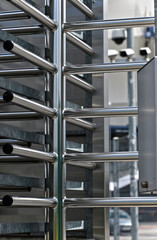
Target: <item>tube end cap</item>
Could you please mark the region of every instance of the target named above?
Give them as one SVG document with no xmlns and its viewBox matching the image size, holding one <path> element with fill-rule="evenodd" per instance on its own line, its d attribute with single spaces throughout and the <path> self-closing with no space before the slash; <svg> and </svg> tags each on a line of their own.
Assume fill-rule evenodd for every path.
<svg viewBox="0 0 157 240">
<path fill-rule="evenodd" d="M 9 195 L 7 195 L 3 197 L 2 202 L 4 206 L 11 206 L 13 202 L 13 198 Z"/>
<path fill-rule="evenodd" d="M 6 144 L 2 147 L 4 148 L 2 148 L 4 153 L 7 154 L 11 154 L 13 150 L 13 146 L 9 143 Z"/>
<path fill-rule="evenodd" d="M 7 40 L 3 43 L 3 48 L 7 51 L 11 51 L 13 48 L 14 46 L 12 42 L 13 41 Z"/>
</svg>

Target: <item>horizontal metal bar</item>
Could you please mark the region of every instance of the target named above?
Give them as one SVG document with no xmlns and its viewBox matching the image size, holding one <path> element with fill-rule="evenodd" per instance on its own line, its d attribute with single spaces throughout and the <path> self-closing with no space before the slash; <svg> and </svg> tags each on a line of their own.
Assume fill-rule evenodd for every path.
<svg viewBox="0 0 157 240">
<path fill-rule="evenodd" d="M 23 147 L 18 145 L 10 144 L 5 144 L 3 147 L 3 152 L 6 154 L 18 155 L 20 156 L 27 157 L 39 160 L 53 163 L 55 162 L 57 158 L 57 154 L 53 152 L 47 152 L 41 151 L 34 149 Z"/>
<path fill-rule="evenodd" d="M 143 18 L 117 19 L 104 20 L 100 20 L 76 22 L 64 23 L 64 30 L 65 32 L 72 31 L 72 32 L 77 31 L 97 30 L 103 30 L 119 28 L 125 28 L 142 27 L 146 27 L 154 25 L 155 21 L 155 18 L 153 17 L 143 17 Z"/>
<path fill-rule="evenodd" d="M 18 156 L 8 155 L 0 155 L 0 163 L 6 163 L 4 164 L 8 163 L 12 163 L 16 164 L 14 163 L 21 164 L 19 163 L 23 164 L 24 162 L 27 163 L 36 163 L 37 161 L 37 159 L 33 160 L 30 158 Z M 38 161 L 41 162 L 41 160 Z"/>
<path fill-rule="evenodd" d="M 101 153 L 67 153 L 64 155 L 64 159 L 65 163 L 78 162 L 78 161 L 99 162 L 120 162 L 129 161 L 127 162 L 134 161 L 138 161 L 138 156 L 139 158 L 138 152 L 132 152 L 128 151 L 130 152 L 119 152 Z"/>
<path fill-rule="evenodd" d="M 44 57 L 45 55 L 45 50 L 43 50 L 40 48 L 39 48 L 36 46 L 26 41 L 21 38 L 18 37 L 12 34 L 11 34 L 8 32 L 0 29 L 0 40 L 3 41 L 3 42 L 8 40 L 8 38 L 11 42 L 12 41 L 28 51 L 33 52 L 31 53 L 35 54 L 40 57 Z"/>
<path fill-rule="evenodd" d="M 9 32 L 10 34 L 19 35 L 24 35 L 39 34 L 44 33 L 44 31 L 45 31 L 43 26 L 41 25 L 36 25 L 32 26 L 26 26 L 16 27 L 12 27 L 2 28 L 1 30 Z"/>
<path fill-rule="evenodd" d="M 32 188 L 30 187 L 39 188 L 44 188 L 45 186 L 45 179 L 39 178 L 28 177 L 18 176 L 11 174 L 5 174 L 1 173 L 0 176 L 0 187 L 4 186 L 4 187 L 8 186 L 9 188 L 9 186 L 16 187 L 23 187 Z"/>
<path fill-rule="evenodd" d="M 78 0 L 69 0 L 69 2 L 70 2 L 77 8 L 90 18 L 92 19 L 96 17 L 95 16 L 92 10 L 88 7 L 87 8 L 87 4 L 86 6 L 82 1 Z"/>
<path fill-rule="evenodd" d="M 93 56 L 95 53 L 92 47 L 90 46 L 82 40 L 73 34 L 71 33 L 67 33 L 66 36 L 67 40 L 68 40 L 78 47 L 82 49 L 84 51 L 90 55 Z"/>
<path fill-rule="evenodd" d="M 64 117 L 65 119 L 72 118 L 91 118 L 110 117 L 127 116 L 136 116 L 138 113 L 138 108 L 136 107 L 124 107 L 122 108 L 93 108 L 75 109 L 65 109 L 63 112 Z"/>
<path fill-rule="evenodd" d="M 10 51 L 13 53 L 14 53 L 25 59 L 34 64 L 40 67 L 41 69 L 46 70 L 52 73 L 53 74 L 55 74 L 57 70 L 56 65 L 51 63 L 35 54 L 29 51 L 17 44 L 12 41 L 8 40 L 4 42 L 3 46 L 5 50 Z"/>
<path fill-rule="evenodd" d="M 109 63 L 97 65 L 93 65 L 87 64 L 89 65 L 70 66 L 65 66 L 64 68 L 64 72 L 66 75 L 77 74 L 94 74 L 99 73 L 99 74 L 107 72 L 122 72 L 137 71 L 141 68 L 147 63 L 145 62 L 125 62 L 123 63 Z"/>
<path fill-rule="evenodd" d="M 12 54 L 0 54 L 0 62 L 2 63 L 15 62 L 20 61 L 21 63 L 21 58 L 19 56 Z"/>
<path fill-rule="evenodd" d="M 85 168 L 87 169 L 94 170 L 96 169 L 96 164 L 94 163 L 87 162 L 89 163 L 85 162 L 81 161 L 83 162 L 79 161 L 80 162 L 74 162 L 70 161 L 72 162 L 67 162 L 71 165 L 72 165 Z"/>
<path fill-rule="evenodd" d="M 75 125 L 81 127 L 90 131 L 94 131 L 96 128 L 96 124 L 86 121 L 85 121 L 81 119 L 73 118 L 75 119 L 67 119 L 67 122 Z"/>
<path fill-rule="evenodd" d="M 2 146 L 7 143 L 16 144 L 23 146 L 27 146 L 30 147 L 31 143 L 26 142 L 17 140 L 9 139 L 0 139 L 0 146 Z"/>
<path fill-rule="evenodd" d="M 39 198 L 23 197 L 16 197 L 8 195 L 7 195 L 3 197 L 2 202 L 3 206 L 21 207 L 49 207 L 53 208 L 56 207 L 58 202 L 56 198 Z"/>
<path fill-rule="evenodd" d="M 24 95 L 26 97 L 31 97 L 29 98 L 34 99 L 45 102 L 45 93 L 42 93 L 42 92 L 35 89 L 29 87 L 20 83 L 14 81 L 6 78 L 0 77 L 0 88 L 10 91 L 12 91 L 19 94 Z"/>
<path fill-rule="evenodd" d="M 0 77 L 23 77 L 27 76 L 31 77 L 41 75 L 44 73 L 43 70 L 30 68 L 31 69 L 26 68 L 28 69 L 14 69 L 0 70 Z"/>
<path fill-rule="evenodd" d="M 65 198 L 63 201 L 63 206 L 67 208 L 88 208 L 107 207 L 157 207 L 157 198 L 155 197 L 122 197 L 116 198 L 112 197 L 114 198 Z"/>
<path fill-rule="evenodd" d="M 85 90 L 91 93 L 94 93 L 96 90 L 94 86 L 88 83 L 79 77 L 74 75 L 68 75 L 67 73 L 66 78 L 67 80 L 76 85 L 79 87 L 80 87 Z"/>
<path fill-rule="evenodd" d="M 44 117 L 40 114 L 36 112 L 0 112 L 0 121 L 4 121 L 5 120 L 10 121 L 8 120 L 12 121 L 14 120 L 17 121 L 25 120 L 28 119 L 26 120 L 40 119 Z"/>
<path fill-rule="evenodd" d="M 15 6 L 19 8 L 30 15 L 32 17 L 47 27 L 54 31 L 55 30 L 57 29 L 57 22 L 53 20 L 44 14 L 36 8 L 27 2 L 28 1 L 22 0 L 6 0 L 8 1 L 15 5 Z"/>
<path fill-rule="evenodd" d="M 43 115 L 48 116 L 52 118 L 55 118 L 57 115 L 57 111 L 53 108 L 48 107 L 44 105 L 33 101 L 18 95 L 9 91 L 7 91 L 3 94 L 3 98 L 4 102 L 17 104 L 18 105 L 22 107 L 26 108 L 30 110 L 38 112 Z"/>
<path fill-rule="evenodd" d="M 0 234 L 3 235 L 1 234 L 8 235 L 8 233 L 10 238 L 10 234 L 21 234 L 23 233 L 27 234 L 31 234 L 31 237 L 33 233 L 39 233 L 43 232 L 44 234 L 45 230 L 45 223 L 43 222 L 32 222 L 30 223 L 0 223 Z M 12 236 L 15 237 L 15 235 Z"/>
<path fill-rule="evenodd" d="M 30 192 L 32 190 L 31 187 L 25 187 L 11 186 L 7 186 L 5 185 L 1 186 L 0 184 L 0 191 L 6 192 L 4 191 L 9 192 Z"/>
<path fill-rule="evenodd" d="M 24 12 L 22 11 L 12 11 L 10 12 L 0 12 L 0 21 L 6 21 L 19 20 L 31 18 Z"/>
<path fill-rule="evenodd" d="M 0 136 L 3 137 L 19 140 L 20 140 L 33 143 L 41 144 L 45 144 L 45 136 L 43 132 L 43 134 L 36 132 L 31 131 L 31 132 L 21 130 L 15 127 L 12 127 L 8 125 L 4 124 L 0 124 Z"/>
</svg>

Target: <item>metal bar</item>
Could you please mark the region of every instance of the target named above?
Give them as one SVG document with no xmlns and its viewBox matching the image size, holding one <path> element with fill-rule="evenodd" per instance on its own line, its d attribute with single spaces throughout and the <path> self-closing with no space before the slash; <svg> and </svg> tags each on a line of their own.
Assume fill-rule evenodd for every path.
<svg viewBox="0 0 157 240">
<path fill-rule="evenodd" d="M 18 156 L 8 155 L 9 156 L 5 155 L 0 155 L 0 163 L 6 163 L 4 164 L 9 163 L 14 163 L 14 164 L 16 163 L 21 164 L 19 163 L 23 164 L 24 162 L 29 163 L 27 162 L 32 163 L 36 163 L 37 161 L 37 159 L 33 160 L 30 158 Z M 41 160 L 38 161 L 41 162 Z"/>
<path fill-rule="evenodd" d="M 3 147 L 3 152 L 6 154 L 18 155 L 20 156 L 27 157 L 31 158 L 48 162 L 54 163 L 57 159 L 57 154 L 53 152 L 45 152 L 34 149 L 32 149 L 24 147 L 18 145 L 10 144 L 5 144 Z"/>
<path fill-rule="evenodd" d="M 21 207 L 51 207 L 53 208 L 57 206 L 57 199 L 55 198 L 42 198 L 20 197 L 16 197 L 8 195 L 5 195 L 2 200 L 3 207 L 4 206 Z"/>
<path fill-rule="evenodd" d="M 21 77 L 25 76 L 23 77 L 27 76 L 31 77 L 41 75 L 44 73 L 43 71 L 39 69 L 35 69 L 31 68 L 30 69 L 26 68 L 28 69 L 15 69 L 9 70 L 11 69 L 4 70 L 0 70 L 0 76 L 2 77 L 6 76 L 4 77 Z"/>
<path fill-rule="evenodd" d="M 11 235 L 9 234 L 22 234 L 22 233 L 26 234 L 27 237 L 31 232 L 31 237 L 33 233 L 40 233 L 45 232 L 45 223 L 41 222 L 37 222 L 37 223 L 32 222 L 30 223 L 0 223 L 0 235 L 5 234 L 5 238 L 7 234 Z M 17 236 L 13 235 L 13 237 L 15 237 Z"/>
<path fill-rule="evenodd" d="M 22 141 L 10 139 L 0 139 L 0 146 L 2 146 L 7 143 L 12 143 L 10 144 L 14 143 L 12 144 L 18 144 L 22 146 L 26 146 L 30 147 L 30 143 Z"/>
<path fill-rule="evenodd" d="M 19 35 L 25 35 L 36 34 L 40 34 L 44 32 L 45 31 L 43 26 L 41 25 L 36 25 L 32 26 L 26 26 L 16 27 L 12 27 L 2 28 L 1 30 L 9 32 L 10 34 Z"/>
<path fill-rule="evenodd" d="M 55 21 L 48 17 L 36 8 L 27 2 L 23 0 L 6 0 L 8 1 L 15 5 L 15 6 L 19 8 L 30 15 L 32 17 L 47 27 L 54 31 L 57 29 L 57 25 L 56 21 Z"/>
<path fill-rule="evenodd" d="M 64 117 L 65 119 L 72 118 L 91 118 L 110 117 L 127 116 L 136 116 L 138 113 L 138 108 L 136 107 L 126 107 L 122 108 L 107 108 L 109 109 L 101 108 L 93 108 L 75 109 L 66 109 L 63 111 Z"/>
<path fill-rule="evenodd" d="M 67 119 L 67 122 L 75 125 L 81 127 L 90 131 L 94 131 L 96 128 L 96 124 L 94 123 L 90 123 L 92 122 L 85 121 L 81 119 L 73 118 L 75 119 Z"/>
<path fill-rule="evenodd" d="M 45 186 L 45 179 L 39 178 L 28 177 L 18 176 L 11 174 L 7 174 L 1 173 L 0 176 L 0 187 L 12 186 L 13 187 L 23 187 L 32 188 L 30 187 L 39 188 L 44 188 Z"/>
<path fill-rule="evenodd" d="M 67 80 L 76 85 L 89 92 L 94 93 L 96 89 L 95 88 L 94 86 L 81 79 L 80 77 L 73 75 L 68 75 L 67 73 L 66 78 Z"/>
<path fill-rule="evenodd" d="M 87 53 L 92 56 L 95 54 L 95 53 L 92 47 L 90 46 L 82 40 L 73 34 L 71 33 L 67 33 L 66 36 L 67 40 L 68 40 L 74 44 L 78 47 L 80 48 Z"/>
<path fill-rule="evenodd" d="M 31 18 L 24 12 L 22 11 L 12 11 L 10 12 L 1 12 L 0 15 L 0 21 L 6 21 L 19 20 Z"/>
<path fill-rule="evenodd" d="M 94 170 L 96 169 L 96 164 L 94 163 L 89 163 L 91 162 L 86 163 L 88 162 L 82 162 L 84 161 L 80 162 L 82 161 L 76 162 L 73 161 L 72 163 L 72 161 L 68 163 L 71 165 L 82 167 L 87 169 Z"/>
<path fill-rule="evenodd" d="M 69 0 L 69 2 L 70 2 L 77 8 L 86 15 L 90 18 L 92 19 L 96 17 L 95 16 L 92 10 L 85 5 L 82 1 L 78 0 Z"/>
<path fill-rule="evenodd" d="M 56 70 L 56 65 L 49 62 L 35 54 L 29 51 L 17 44 L 12 41 L 8 40 L 4 42 L 3 46 L 6 51 L 10 51 L 16 54 L 32 63 L 38 66 L 42 69 L 52 73 L 53 74 L 55 74 Z"/>
<path fill-rule="evenodd" d="M 3 137 L 14 139 L 20 140 L 28 142 L 40 144 L 44 144 L 45 142 L 45 135 L 40 133 L 34 132 L 30 132 L 19 130 L 18 128 L 12 127 L 9 126 L 4 124 L 0 124 L 0 136 Z"/>
<path fill-rule="evenodd" d="M 51 108 L 46 106 L 33 101 L 20 96 L 9 91 L 6 91 L 3 95 L 3 100 L 8 103 L 13 103 L 26 108 L 31 110 L 34 111 L 38 112 L 43 115 L 51 117 L 51 118 L 55 118 L 57 114 L 56 110 L 53 108 Z"/>
<path fill-rule="evenodd" d="M 36 112 L 0 112 L 0 121 L 4 121 L 5 120 L 9 121 L 9 120 L 11 121 L 16 120 L 14 121 L 19 121 L 28 119 L 31 120 L 36 119 L 40 119 L 44 117 L 40 115 L 42 114 L 40 114 Z"/>
<path fill-rule="evenodd" d="M 65 163 L 68 163 L 81 161 L 86 162 L 86 161 L 91 162 L 103 162 L 101 163 L 108 162 L 115 162 L 134 161 L 138 161 L 138 152 L 112 152 L 110 153 L 70 153 L 68 154 L 67 152 L 64 156 L 64 159 Z"/>
<path fill-rule="evenodd" d="M 65 66 L 64 68 L 64 72 L 66 75 L 77 74 L 94 74 L 99 73 L 99 74 L 107 72 L 118 72 L 133 71 L 137 71 L 141 68 L 147 63 L 145 62 L 126 62 L 124 63 L 109 63 L 97 65 L 90 65 L 90 64 L 75 66 Z"/>
<path fill-rule="evenodd" d="M 157 205 L 157 198 L 153 197 L 122 197 L 116 198 L 112 197 L 114 198 L 66 198 L 63 200 L 63 204 L 65 208 L 84 208 L 111 207 L 156 207 Z"/>
<path fill-rule="evenodd" d="M 2 63 L 15 62 L 20 61 L 21 63 L 22 59 L 20 57 L 13 54 L 0 54 L 0 62 Z"/>
<path fill-rule="evenodd" d="M 40 57 L 44 57 L 45 55 L 45 51 L 40 48 L 39 48 L 36 46 L 35 46 L 32 44 L 25 41 L 21 38 L 15 36 L 6 31 L 0 29 L 0 40 L 3 41 L 3 42 L 8 40 L 8 38 L 11 42 L 12 41 L 17 44 L 24 48 L 28 51 L 33 52 L 31 53 L 35 54 Z"/>
<path fill-rule="evenodd" d="M 39 100 L 44 102 L 45 100 L 45 91 L 44 93 L 40 93 L 42 92 L 35 89 L 29 87 L 20 83 L 14 81 L 6 78 L 0 77 L 0 88 L 10 91 L 12 91 L 19 94 L 24 95 L 26 97 L 31 97 L 29 98 Z"/>
<path fill-rule="evenodd" d="M 66 32 L 73 31 L 71 32 L 78 31 L 97 30 L 103 30 L 119 28 L 125 28 L 142 27 L 146 27 L 154 25 L 155 21 L 154 17 L 146 17 L 142 18 L 138 18 L 122 19 L 117 19 L 103 20 L 87 21 L 68 23 L 64 23 L 64 31 Z"/>
</svg>

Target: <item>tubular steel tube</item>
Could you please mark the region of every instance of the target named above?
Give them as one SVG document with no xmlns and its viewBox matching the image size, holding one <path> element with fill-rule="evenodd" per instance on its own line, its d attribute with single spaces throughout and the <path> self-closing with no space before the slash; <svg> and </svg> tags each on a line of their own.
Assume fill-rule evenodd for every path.
<svg viewBox="0 0 157 240">
<path fill-rule="evenodd" d="M 78 0 L 69 0 L 69 2 L 70 2 L 81 11 L 90 18 L 92 19 L 96 17 L 95 16 L 92 10 L 85 5 L 82 1 Z"/>
<path fill-rule="evenodd" d="M 77 162 L 81 161 L 96 162 L 115 162 L 134 161 L 138 161 L 138 156 L 139 158 L 138 152 L 113 152 L 109 153 L 69 153 L 64 155 L 64 159 L 65 163 Z"/>
<path fill-rule="evenodd" d="M 36 34 L 40 34 L 44 32 L 44 29 L 42 25 L 36 25 L 32 26 L 28 26 L 14 27 L 2 28 L 1 30 L 9 32 L 10 34 L 19 35 L 27 35 Z"/>
<path fill-rule="evenodd" d="M 3 100 L 8 103 L 13 103 L 26 108 L 40 113 L 41 114 L 45 116 L 48 116 L 52 118 L 55 118 L 57 114 L 57 111 L 54 109 L 38 103 L 34 101 L 28 99 L 20 96 L 16 94 L 9 91 L 6 91 L 3 95 Z"/>
<path fill-rule="evenodd" d="M 34 64 L 38 66 L 42 69 L 52 73 L 53 74 L 55 74 L 57 70 L 56 65 L 49 62 L 33 53 L 25 49 L 19 45 L 13 42 L 13 41 L 8 40 L 4 42 L 3 46 L 6 51 L 9 51 L 14 53 L 25 59 Z"/>
<path fill-rule="evenodd" d="M 55 21 L 48 17 L 36 8 L 27 2 L 23 0 L 6 0 L 8 1 L 15 5 L 15 6 L 19 8 L 30 15 L 32 17 L 47 27 L 54 31 L 55 30 L 57 29 L 57 23 Z"/>
<path fill-rule="evenodd" d="M 92 74 L 110 72 L 120 72 L 137 71 L 141 68 L 147 63 L 145 62 L 126 62 L 124 63 L 110 63 L 98 65 L 93 65 L 87 64 L 89 65 L 70 66 L 65 66 L 64 68 L 64 72 L 66 75 L 77 74 Z"/>
<path fill-rule="evenodd" d="M 154 25 L 155 21 L 154 17 L 145 17 L 143 18 L 139 18 L 121 19 L 116 19 L 104 20 L 100 20 L 81 22 L 68 23 L 64 23 L 64 31 L 66 32 L 73 31 L 71 32 L 78 31 L 97 30 L 103 30 L 119 28 L 125 28 L 142 27 L 146 27 Z"/>
<path fill-rule="evenodd" d="M 67 40 L 68 40 L 74 44 L 78 47 L 80 48 L 87 53 L 92 56 L 92 55 L 96 54 L 95 53 L 92 47 L 87 44 L 79 38 L 73 34 L 71 33 L 67 33 L 66 36 Z"/>
<path fill-rule="evenodd" d="M 2 199 L 2 205 L 4 206 L 21 207 L 52 207 L 52 208 L 56 207 L 58 202 L 56 198 L 41 198 L 25 197 L 16 197 L 8 195 L 5 195 Z"/>
<path fill-rule="evenodd" d="M 31 143 L 26 142 L 18 140 L 8 139 L 0 139 L 0 146 L 4 146 L 2 145 L 9 143 L 18 144 L 22 146 L 26 146 L 30 147 L 31 145 Z"/>
<path fill-rule="evenodd" d="M 75 109 L 66 109 L 63 111 L 64 117 L 65 119 L 72 118 L 97 118 L 104 117 L 102 118 L 109 117 L 127 116 L 136 116 L 138 113 L 138 108 L 136 107 L 126 107 L 122 108 L 107 108 L 109 109 L 101 108 L 93 108 Z"/>
<path fill-rule="evenodd" d="M 16 163 L 21 164 L 19 163 L 23 164 L 23 162 L 29 162 L 30 164 L 33 163 L 40 162 L 42 161 L 37 159 L 33 160 L 30 158 L 18 156 L 10 155 L 1 155 L 0 158 L 0 163 Z"/>
<path fill-rule="evenodd" d="M 19 20 L 26 19 L 30 18 L 25 12 L 19 11 L 13 11 L 9 12 L 1 12 L 0 15 L 0 21 L 4 21 Z"/>
<path fill-rule="evenodd" d="M 15 77 L 30 76 L 36 76 L 40 75 L 44 73 L 43 71 L 39 69 L 35 69 L 31 68 L 32 69 L 17 69 L 9 70 L 11 69 L 4 70 L 0 70 L 0 76 L 5 77 L 3 76 L 11 77 Z"/>
<path fill-rule="evenodd" d="M 96 90 L 94 86 L 81 79 L 80 77 L 72 75 L 66 75 L 66 79 L 72 83 L 80 87 L 89 92 L 94 93 Z"/>
<path fill-rule="evenodd" d="M 65 198 L 63 201 L 63 206 L 67 208 L 88 208 L 113 207 L 157 207 L 157 198 L 153 197 L 121 197 L 117 198 L 112 197 L 114 198 Z"/>
<path fill-rule="evenodd" d="M 6 154 L 18 155 L 20 156 L 27 157 L 35 159 L 44 161 L 53 163 L 55 162 L 57 158 L 57 154 L 53 152 L 45 152 L 37 150 L 24 147 L 18 145 L 10 144 L 5 144 L 3 147 L 3 152 Z"/>
<path fill-rule="evenodd" d="M 7 62 L 7 63 L 9 62 L 13 62 L 16 61 L 14 62 L 20 61 L 21 63 L 22 59 L 20 57 L 13 54 L 0 54 L 0 62 L 4 63 Z"/>
<path fill-rule="evenodd" d="M 73 118 L 75 119 L 67 119 L 67 122 L 78 126 L 88 130 L 90 131 L 94 131 L 96 128 L 96 124 L 86 121 L 85 121 L 81 119 Z"/>
<path fill-rule="evenodd" d="M 28 119 L 32 120 L 33 119 L 40 119 L 44 117 L 40 114 L 36 112 L 0 112 L 0 121 L 9 120 L 13 121 L 14 119 L 15 121 L 19 120 L 19 121 Z"/>
</svg>

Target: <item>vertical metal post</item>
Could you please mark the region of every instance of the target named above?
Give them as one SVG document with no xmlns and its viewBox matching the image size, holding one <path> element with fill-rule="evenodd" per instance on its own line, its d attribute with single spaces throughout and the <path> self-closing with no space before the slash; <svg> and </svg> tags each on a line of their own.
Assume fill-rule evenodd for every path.
<svg viewBox="0 0 157 240">
<path fill-rule="evenodd" d="M 119 179 L 118 175 L 119 171 L 119 163 L 115 163 L 117 162 L 113 163 L 113 180 L 114 186 L 113 197 L 119 197 Z M 114 240 L 119 240 L 120 229 L 119 228 L 119 208 L 114 208 Z M 119 139 L 118 137 L 114 137 L 113 140 L 113 152 L 119 151 Z"/>
<path fill-rule="evenodd" d="M 136 132 L 136 118 L 134 117 L 129 117 L 129 151 L 136 151 L 137 147 Z M 137 163 L 135 162 L 131 163 L 129 164 L 131 164 L 130 171 L 131 182 L 130 187 L 130 196 L 133 197 L 137 197 L 138 195 L 138 189 L 136 176 L 137 174 Z M 129 106 L 135 106 L 135 80 L 134 73 L 132 72 L 128 72 L 128 92 L 129 102 Z M 132 239 L 134 240 L 138 240 L 138 209 L 136 206 L 135 208 L 131 208 L 132 229 Z M 133 48 L 134 44 L 133 43 L 133 29 L 128 29 L 127 32 L 128 33 L 127 46 L 129 48 Z"/>
<path fill-rule="evenodd" d="M 45 197 L 53 197 L 53 196 L 57 197 L 58 193 L 57 180 L 57 172 L 58 164 L 56 163 L 52 166 L 53 165 L 49 163 L 45 163 L 45 178 L 49 180 L 50 186 L 47 186 L 45 193 Z M 45 235 L 45 239 L 47 240 L 56 239 L 57 233 L 56 234 L 57 228 L 57 214 L 56 209 L 52 210 L 53 209 L 45 209 L 45 215 L 46 223 L 48 223 L 48 230 L 46 234 Z M 45 75 L 45 89 L 46 95 L 47 97 L 49 93 L 49 99 L 47 98 L 45 99 L 46 103 L 47 106 L 52 107 L 58 108 L 57 104 L 55 100 L 52 102 L 53 97 L 55 90 L 56 85 L 55 81 L 53 86 L 53 79 L 54 81 L 52 74 L 51 74 L 47 72 Z M 45 32 L 45 57 L 48 61 L 53 62 L 53 52 L 54 47 L 53 45 L 54 41 L 54 37 L 52 32 L 48 28 Z M 50 136 L 50 139 L 54 139 L 54 135 L 56 137 L 53 130 L 57 128 L 57 124 L 58 126 L 56 119 L 53 123 L 53 120 L 46 116 L 45 121 L 45 134 L 46 136 Z M 45 14 L 49 16 L 51 18 L 53 18 L 53 1 L 49 0 L 45 0 Z M 56 142 L 52 141 L 49 143 L 46 142 L 45 147 L 45 151 L 49 152 L 54 150 L 57 154 L 57 147 Z M 46 56 L 46 52 L 47 48 L 49 50 L 51 54 L 50 56 Z M 47 13 L 46 10 L 48 7 L 49 11 Z M 45 140 L 47 139 L 46 137 Z"/>
<path fill-rule="evenodd" d="M 109 163 L 105 163 L 104 166 L 104 197 L 109 197 Z M 109 152 L 109 119 L 105 118 L 104 121 L 104 152 Z M 109 240 L 110 239 L 110 235 L 109 216 L 109 210 L 110 209 L 106 208 L 104 210 L 104 230 L 105 228 L 104 238 L 105 240 Z M 107 31 L 103 31 L 103 45 L 104 51 L 103 49 L 104 57 L 103 55 L 104 61 L 105 62 L 107 62 L 108 50 L 108 33 Z M 108 107 L 108 76 L 106 72 L 104 75 L 104 107 Z M 107 19 L 108 9 L 108 0 L 103 0 L 103 19 Z"/>
<path fill-rule="evenodd" d="M 157 56 L 157 0 L 154 0 L 154 8 L 155 14 L 154 12 L 155 20 L 155 56 Z"/>
</svg>

